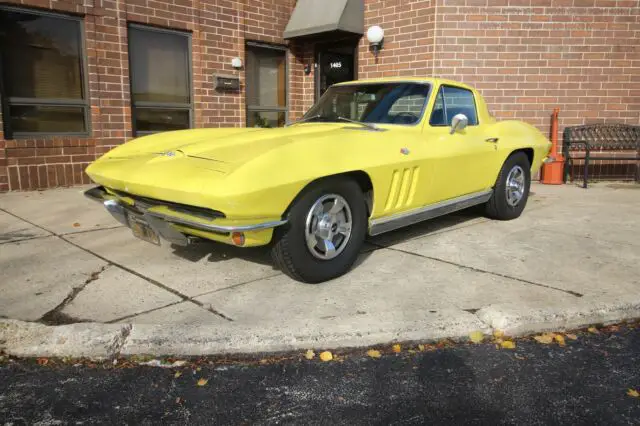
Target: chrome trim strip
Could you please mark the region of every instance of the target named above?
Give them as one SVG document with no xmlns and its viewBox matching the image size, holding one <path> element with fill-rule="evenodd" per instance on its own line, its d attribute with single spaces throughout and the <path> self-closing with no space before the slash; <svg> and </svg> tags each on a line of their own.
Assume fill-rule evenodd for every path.
<svg viewBox="0 0 640 426">
<path fill-rule="evenodd" d="M 142 214 L 147 221 L 153 228 L 161 228 L 158 224 L 158 219 L 169 223 L 182 225 L 205 231 L 209 231 L 221 233 L 242 232 L 252 231 L 273 228 L 286 224 L 288 220 L 283 220 L 259 223 L 255 224 L 238 226 L 228 226 L 209 224 L 205 224 L 187 219 L 179 218 L 156 212 L 152 212 L 143 209 Z M 109 212 L 120 222 L 129 227 L 125 212 L 127 207 L 122 205 L 115 196 L 110 195 L 101 187 L 95 187 L 85 191 L 84 195 L 88 198 L 95 201 L 103 203 Z M 180 239 L 174 234 L 175 240 Z M 133 213 L 139 215 L 139 211 Z M 162 234 L 159 229 L 155 230 Z"/>
<path fill-rule="evenodd" d="M 180 218 L 170 216 L 155 212 L 145 212 L 145 216 L 154 216 L 171 223 L 187 226 L 197 229 L 208 231 L 227 233 L 236 232 L 242 232 L 259 230 L 272 228 L 286 224 L 287 220 L 274 221 L 270 222 L 265 222 L 256 224 L 239 226 L 225 226 L 209 224 L 205 224 Z"/>
<path fill-rule="evenodd" d="M 370 229 L 369 234 L 373 236 L 377 235 L 433 218 L 487 202 L 491 197 L 493 190 L 491 189 L 458 197 L 433 204 L 406 212 L 399 213 L 391 216 L 372 220 L 370 224 Z"/>
</svg>

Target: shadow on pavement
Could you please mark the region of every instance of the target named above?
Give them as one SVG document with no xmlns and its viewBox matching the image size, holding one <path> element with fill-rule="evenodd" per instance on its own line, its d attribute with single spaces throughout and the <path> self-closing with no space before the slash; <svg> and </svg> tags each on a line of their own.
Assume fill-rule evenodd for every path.
<svg viewBox="0 0 640 426">
<path fill-rule="evenodd" d="M 472 224 L 472 221 L 476 221 L 484 219 L 482 207 L 476 206 L 447 215 L 417 223 L 413 225 L 373 237 L 369 237 L 366 241 L 372 244 L 382 246 L 392 246 L 409 240 L 426 236 L 446 229 L 455 227 L 457 228 Z"/>
</svg>

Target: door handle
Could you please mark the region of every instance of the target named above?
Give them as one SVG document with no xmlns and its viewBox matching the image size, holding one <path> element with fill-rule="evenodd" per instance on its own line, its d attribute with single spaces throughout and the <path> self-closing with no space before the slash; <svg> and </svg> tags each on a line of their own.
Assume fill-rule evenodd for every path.
<svg viewBox="0 0 640 426">
<path fill-rule="evenodd" d="M 485 140 L 486 142 L 497 143 L 499 139 L 498 137 L 494 137 L 492 138 L 488 138 Z"/>
</svg>

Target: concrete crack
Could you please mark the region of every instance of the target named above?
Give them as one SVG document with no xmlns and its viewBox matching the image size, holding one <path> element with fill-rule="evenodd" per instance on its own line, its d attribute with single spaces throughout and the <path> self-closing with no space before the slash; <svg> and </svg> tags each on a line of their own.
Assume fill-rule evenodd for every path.
<svg viewBox="0 0 640 426">
<path fill-rule="evenodd" d="M 111 265 L 107 264 L 102 267 L 98 270 L 91 273 L 89 277 L 80 286 L 74 287 L 71 290 L 64 300 L 54 308 L 43 315 L 38 321 L 39 322 L 46 325 L 61 325 L 82 322 L 84 321 L 62 313 L 62 310 L 77 297 L 78 294 L 90 283 L 99 279 L 100 274 L 106 270 Z"/>
<path fill-rule="evenodd" d="M 126 343 L 131 333 L 133 326 L 132 324 L 126 324 L 122 326 L 119 334 L 116 336 L 109 346 L 107 350 L 110 355 L 109 356 L 110 359 L 116 359 L 119 355 L 122 349 Z"/>
<path fill-rule="evenodd" d="M 476 272 L 492 275 L 526 284 L 544 288 L 561 292 L 574 296 L 578 298 L 583 297 L 583 294 L 570 290 L 563 289 L 540 283 L 524 279 L 482 269 L 434 257 L 424 255 L 396 248 L 383 246 L 384 245 L 374 244 L 380 248 L 391 250 L 422 258 L 444 263 L 461 268 L 470 270 Z"/>
</svg>

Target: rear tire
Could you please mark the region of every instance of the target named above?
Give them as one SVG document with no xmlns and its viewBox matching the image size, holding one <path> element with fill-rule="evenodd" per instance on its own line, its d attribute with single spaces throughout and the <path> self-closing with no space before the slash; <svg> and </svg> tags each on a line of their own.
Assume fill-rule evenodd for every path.
<svg viewBox="0 0 640 426">
<path fill-rule="evenodd" d="M 308 283 L 318 283 L 332 279 L 342 275 L 348 271 L 358 257 L 366 235 L 367 225 L 367 210 L 364 196 L 360 187 L 355 181 L 347 178 L 336 177 L 321 180 L 306 188 L 293 204 L 289 212 L 287 225 L 276 229 L 275 243 L 272 249 L 272 256 L 275 264 L 286 274 L 296 280 Z"/>
<path fill-rule="evenodd" d="M 526 205 L 528 198 L 531 183 L 530 164 L 527 155 L 521 152 L 511 154 L 504 163 L 496 181 L 491 199 L 486 204 L 485 209 L 485 213 L 488 217 L 499 220 L 511 220 L 520 216 Z"/>
</svg>

